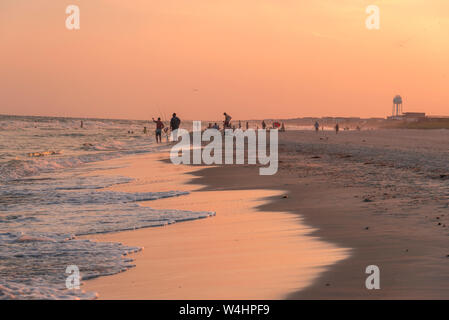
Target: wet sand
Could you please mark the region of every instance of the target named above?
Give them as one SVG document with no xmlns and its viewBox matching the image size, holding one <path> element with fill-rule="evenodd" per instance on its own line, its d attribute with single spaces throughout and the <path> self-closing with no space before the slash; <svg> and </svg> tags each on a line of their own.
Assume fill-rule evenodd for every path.
<svg viewBox="0 0 449 320">
<path fill-rule="evenodd" d="M 176 208 L 217 211 L 217 216 L 206 220 L 177 224 L 172 226 L 99 236 L 99 240 L 120 241 L 126 244 L 145 246 L 144 253 L 135 255 L 137 267 L 122 274 L 88 281 L 83 289 L 98 291 L 101 298 L 184 299 L 228 298 L 355 299 L 449 298 L 448 206 L 446 171 L 448 163 L 446 132 L 425 132 L 390 130 L 341 132 L 338 136 L 329 132 L 319 133 L 295 131 L 280 134 L 280 168 L 276 176 L 258 176 L 258 168 L 247 166 L 226 166 L 201 169 L 170 166 L 176 169 L 166 171 L 169 176 L 185 178 L 177 189 L 195 190 L 186 198 L 167 199 L 149 204 L 158 208 Z M 365 285 L 367 265 L 377 265 L 380 269 L 381 290 L 367 290 Z M 134 161 L 119 173 L 142 178 L 144 170 Z M 149 178 L 126 187 L 148 191 Z M 170 181 L 165 178 L 166 188 L 173 188 Z M 164 179 L 154 178 L 164 186 Z"/>
<path fill-rule="evenodd" d="M 111 161 L 111 165 L 128 162 L 129 167 L 110 171 L 110 173 L 135 177 L 136 181 L 130 184 L 118 186 L 114 190 L 127 191 L 144 191 L 189 190 L 189 195 L 143 203 L 156 209 L 178 209 L 198 211 L 215 211 L 217 216 L 201 220 L 179 223 L 163 227 L 92 236 L 86 237 L 94 240 L 120 242 L 127 245 L 144 247 L 143 251 L 134 255 L 136 267 L 120 274 L 87 281 L 82 289 L 98 292 L 100 299 L 283 299 L 291 292 L 307 287 L 325 270 L 331 265 L 347 256 L 347 251 L 308 235 L 315 230 L 303 225 L 299 216 L 276 210 L 267 212 L 256 209 L 268 203 L 270 198 L 282 198 L 283 191 L 270 189 L 213 191 L 196 183 L 191 173 L 199 168 L 175 166 L 162 160 L 167 156 L 150 155 L 136 158 Z"/>
</svg>

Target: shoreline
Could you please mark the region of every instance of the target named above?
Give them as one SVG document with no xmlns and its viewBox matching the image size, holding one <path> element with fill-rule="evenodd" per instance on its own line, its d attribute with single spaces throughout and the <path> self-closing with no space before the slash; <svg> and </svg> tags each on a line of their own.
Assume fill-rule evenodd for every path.
<svg viewBox="0 0 449 320">
<path fill-rule="evenodd" d="M 260 190 L 211 190 L 206 186 L 198 182 L 195 172 L 202 169 L 190 166 L 185 167 L 168 165 L 162 157 L 159 161 L 162 167 L 169 166 L 182 175 L 181 182 L 193 192 L 189 196 L 163 199 L 142 204 L 157 209 L 183 209 L 197 211 L 208 211 L 216 207 L 217 216 L 199 221 L 190 221 L 157 228 L 150 228 L 99 235 L 91 235 L 83 237 L 92 240 L 118 242 L 132 246 L 144 246 L 144 251 L 132 255 L 136 267 L 123 273 L 85 281 L 82 290 L 98 292 L 100 299 L 284 299 L 290 292 L 309 286 L 324 270 L 337 261 L 346 257 L 346 250 L 336 247 L 310 235 L 313 230 L 303 224 L 298 216 L 277 210 L 263 211 L 258 209 L 274 198 L 282 198 L 283 192 L 270 189 Z M 141 175 L 139 160 L 133 159 L 130 167 L 117 170 L 126 175 Z M 114 189 L 137 191 L 148 188 L 147 184 L 138 182 L 137 184 L 115 186 Z M 167 185 L 162 184 L 163 189 L 171 186 L 167 180 Z"/>
<path fill-rule="evenodd" d="M 447 235 L 441 227 L 436 225 L 437 220 L 446 223 L 445 209 L 436 206 L 444 201 L 444 196 L 440 199 L 419 186 L 427 177 L 402 168 L 401 161 L 396 169 L 384 163 L 398 142 L 398 147 L 407 150 L 409 141 L 400 136 L 395 140 L 380 132 L 342 133 L 337 137 L 330 135 L 324 138 L 311 132 L 289 132 L 280 139 L 280 171 L 274 176 L 258 176 L 258 167 L 245 165 L 235 166 L 200 167 L 190 166 L 189 174 L 196 177 L 183 180 L 189 187 L 202 185 L 193 192 L 197 194 L 212 192 L 253 192 L 272 190 L 282 190 L 278 193 L 264 195 L 264 201 L 256 205 L 257 213 L 278 212 L 291 216 L 289 227 L 300 225 L 310 226 L 305 235 L 345 251 L 345 255 L 335 258 L 333 263 L 323 264 L 316 277 L 309 277 L 309 282 L 300 287 L 284 286 L 284 293 L 276 298 L 299 299 L 448 299 L 449 291 L 446 282 L 449 272 L 447 260 Z M 366 266 L 377 265 L 380 269 L 381 290 L 366 290 Z M 372 162 L 366 162 L 365 158 L 377 150 L 377 146 L 387 149 Z M 393 182 L 394 188 L 379 186 L 375 183 L 380 178 Z M 345 155 L 344 152 L 356 152 L 359 145 L 366 149 L 367 155 Z M 300 259 L 309 258 L 308 253 L 298 253 Z M 200 297 L 185 295 L 176 298 L 195 299 Z M 444 145 L 432 152 L 439 155 L 444 149 Z M 409 190 L 399 183 L 406 185 L 418 182 Z M 184 224 L 167 227 L 164 231 L 180 227 Z M 413 140 L 416 134 L 411 131 L 409 140 Z M 192 225 L 200 226 L 203 221 L 195 221 Z M 108 239 L 114 239 L 119 234 L 111 234 Z M 107 286 L 108 277 L 100 280 Z M 416 160 L 422 159 L 415 151 Z M 418 195 L 422 196 L 421 200 L 414 200 Z M 403 190 L 410 192 L 401 196 Z M 137 298 L 151 298 L 151 296 L 142 296 Z M 138 255 L 135 263 L 139 266 Z M 165 200 L 157 200 L 162 204 Z"/>
</svg>

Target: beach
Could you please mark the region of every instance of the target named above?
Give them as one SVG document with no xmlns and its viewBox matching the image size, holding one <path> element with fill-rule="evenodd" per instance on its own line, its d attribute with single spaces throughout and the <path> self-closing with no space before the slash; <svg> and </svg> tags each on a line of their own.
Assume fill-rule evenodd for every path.
<svg viewBox="0 0 449 320">
<path fill-rule="evenodd" d="M 449 0 L 418 1 L 206 1 L 73 1 L 69 2 L 0 0 L 0 31 L 3 63 L 0 81 L 0 300 L 151 300 L 143 307 L 181 316 L 250 315 L 277 317 L 279 310 L 302 314 L 301 303 L 288 303 L 292 300 L 356 300 L 449 299 L 449 119 L 448 60 Z M 244 304 L 190 303 L 203 300 L 268 301 Z M 280 308 L 269 300 L 285 300 Z"/>
<path fill-rule="evenodd" d="M 257 210 L 269 203 L 271 199 L 283 198 L 283 190 L 257 188 L 242 190 L 228 186 L 230 180 L 212 176 L 211 180 L 223 182 L 222 187 L 213 187 L 199 182 L 197 168 L 174 165 L 165 161 L 166 155 L 152 155 L 132 159 L 124 159 L 119 161 L 130 162 L 130 166 L 115 172 L 136 178 L 136 183 L 118 187 L 122 191 L 134 192 L 156 186 L 145 183 L 156 179 L 158 188 L 174 189 L 189 190 L 189 195 L 175 198 L 161 199 L 143 204 L 158 209 L 175 209 L 216 212 L 216 216 L 197 221 L 180 223 L 162 228 L 152 228 L 104 235 L 86 236 L 86 238 L 101 241 L 119 242 L 127 245 L 145 247 L 141 253 L 134 255 L 136 267 L 124 273 L 87 281 L 82 289 L 98 292 L 100 299 L 282 299 L 291 291 L 308 286 L 328 266 L 346 257 L 347 251 L 309 236 L 313 229 L 302 224 L 300 217 L 277 210 Z M 252 168 L 242 168 L 242 175 L 249 169 L 249 176 L 258 173 Z M 213 167 L 200 170 L 208 173 Z"/>
<path fill-rule="evenodd" d="M 381 299 L 440 299 L 449 297 L 449 265 L 447 245 L 448 237 L 448 161 L 449 133 L 445 130 L 366 130 L 335 133 L 331 132 L 293 131 L 280 133 L 279 150 L 279 172 L 273 176 L 260 176 L 256 166 L 240 165 L 211 167 L 175 166 L 168 162 L 166 154 L 109 160 L 126 162 L 110 172 L 135 178 L 134 182 L 111 187 L 123 191 L 173 190 L 188 191 L 189 195 L 142 203 L 154 208 L 205 211 L 213 211 L 217 214 L 208 218 L 167 226 L 99 235 L 87 235 L 88 240 L 120 242 L 129 246 L 145 247 L 143 251 L 131 255 L 136 266 L 123 273 L 85 281 L 82 289 L 97 292 L 100 299 Z M 377 265 L 380 271 L 380 290 L 369 290 L 365 287 L 366 267 Z"/>
</svg>

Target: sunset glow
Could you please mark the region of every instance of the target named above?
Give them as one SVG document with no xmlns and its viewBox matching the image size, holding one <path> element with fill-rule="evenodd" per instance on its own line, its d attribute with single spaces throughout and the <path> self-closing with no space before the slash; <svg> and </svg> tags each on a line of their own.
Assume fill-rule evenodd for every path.
<svg viewBox="0 0 449 320">
<path fill-rule="evenodd" d="M 449 115 L 448 101 L 449 51 L 449 2 L 445 0 L 343 1 L 319 0 L 315 1 L 235 0 L 220 1 L 202 0 L 129 1 L 109 0 L 66 0 L 57 2 L 49 0 L 2 0 L 0 6 L 1 71 L 0 84 L 0 114 L 41 115 L 141 119 L 175 111 L 185 119 L 217 119 L 227 110 L 236 119 L 283 118 L 309 116 L 339 116 L 384 117 L 391 112 L 391 100 L 397 94 L 404 96 L 404 111 L 420 111 L 435 115 Z M 79 5 L 81 14 L 81 30 L 70 31 L 65 28 L 65 8 L 71 4 Z M 368 30 L 365 26 L 366 6 L 374 4 L 380 7 L 380 30 Z"/>
</svg>

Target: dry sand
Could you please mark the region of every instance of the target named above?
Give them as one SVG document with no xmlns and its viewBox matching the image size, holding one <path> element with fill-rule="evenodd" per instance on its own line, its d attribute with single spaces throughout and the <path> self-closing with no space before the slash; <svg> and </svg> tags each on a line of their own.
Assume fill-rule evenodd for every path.
<svg viewBox="0 0 449 320">
<path fill-rule="evenodd" d="M 130 245 L 145 246 L 145 252 L 135 255 L 137 268 L 121 274 L 88 281 L 84 289 L 98 291 L 101 298 L 181 299 L 237 298 L 347 299 L 449 298 L 448 197 L 449 136 L 447 131 L 375 130 L 342 132 L 338 136 L 329 132 L 294 131 L 280 134 L 280 169 L 274 177 L 259 176 L 257 168 L 249 166 L 231 166 L 208 168 L 191 173 L 197 177 L 191 183 L 187 172 L 197 168 L 178 167 L 162 162 L 154 168 L 154 158 L 148 158 L 151 168 L 142 164 L 147 156 L 133 159 L 128 167 L 112 172 L 139 178 L 125 189 L 152 191 L 151 186 L 173 190 L 173 181 L 180 181 L 175 190 L 194 190 L 190 196 L 173 199 L 159 200 L 148 205 L 159 208 L 180 208 L 192 210 L 214 210 L 218 216 L 206 220 L 183 223 L 165 227 L 97 236 L 102 241 L 119 241 Z M 381 273 L 381 290 L 365 289 L 365 267 L 377 264 Z"/>
</svg>

